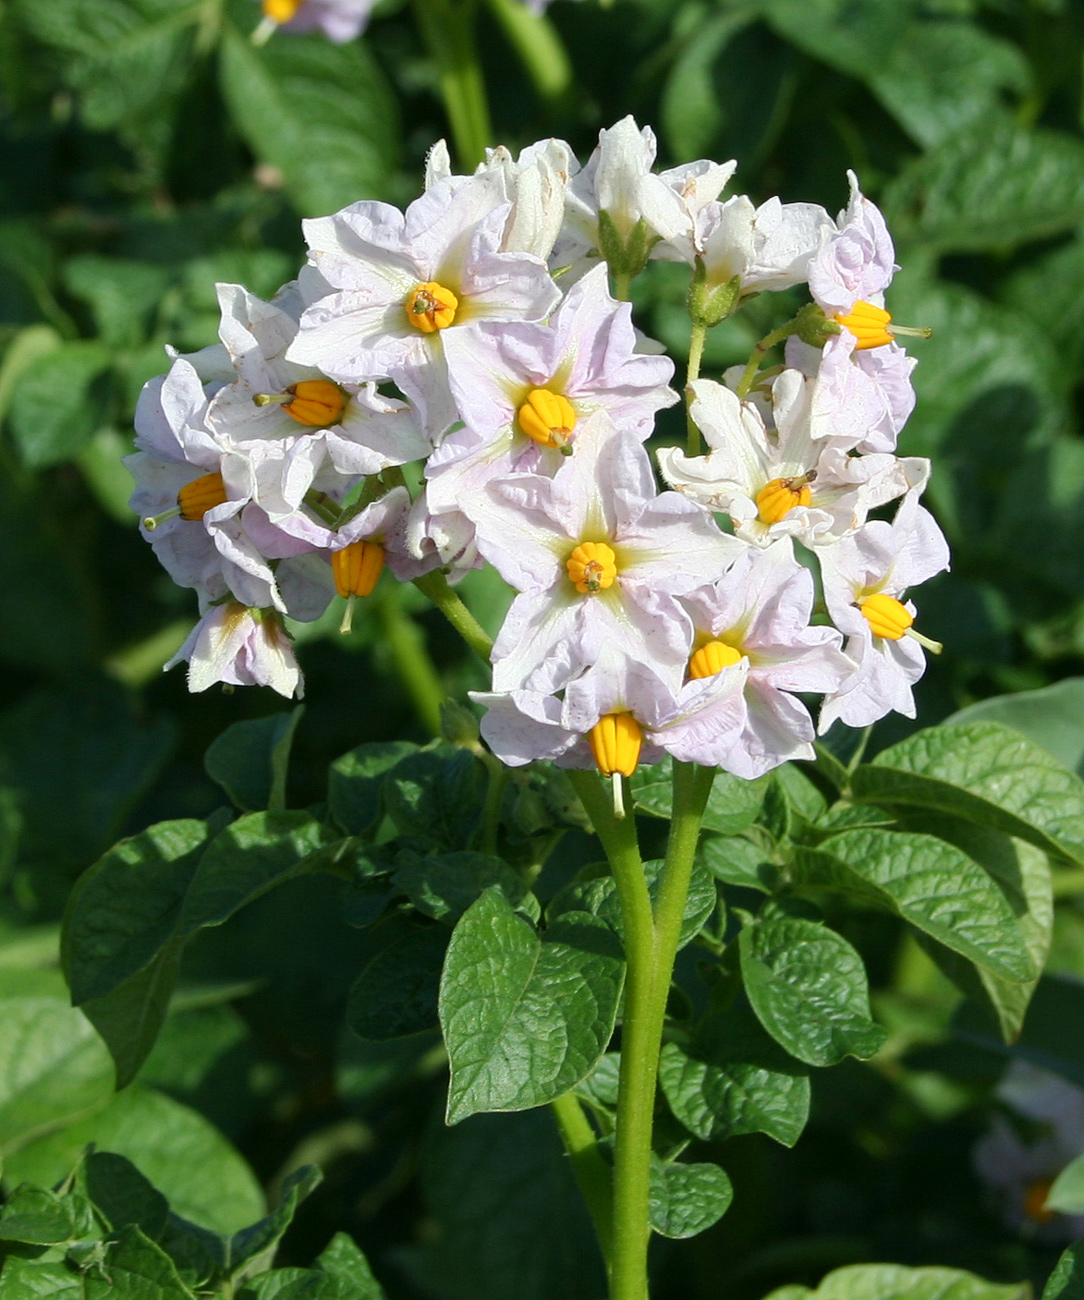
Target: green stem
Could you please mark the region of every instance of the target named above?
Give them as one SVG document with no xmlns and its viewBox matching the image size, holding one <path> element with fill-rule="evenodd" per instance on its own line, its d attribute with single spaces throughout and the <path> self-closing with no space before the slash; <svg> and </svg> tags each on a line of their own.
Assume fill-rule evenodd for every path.
<svg viewBox="0 0 1084 1300">
<path fill-rule="evenodd" d="M 484 749 L 479 755 L 487 765 L 489 777 L 483 812 L 481 843 L 481 852 L 490 856 L 498 856 L 498 840 L 501 804 L 504 790 L 508 779 L 508 769 Z"/>
<path fill-rule="evenodd" d="M 398 587 L 389 586 L 377 597 L 377 610 L 385 643 L 389 649 L 397 671 L 412 701 L 419 718 L 428 731 L 438 738 L 441 734 L 440 707 L 446 693 L 424 645 L 422 631 L 400 607 Z"/>
<path fill-rule="evenodd" d="M 569 1092 L 551 1102 L 551 1107 L 577 1182 L 591 1216 L 604 1260 L 609 1269 L 611 1254 L 612 1181 L 610 1167 L 600 1151 L 597 1137 L 575 1093 Z"/>
<path fill-rule="evenodd" d="M 764 357 L 770 349 L 790 336 L 798 327 L 796 319 L 792 319 L 763 337 L 756 345 L 736 390 L 736 395 L 741 399 L 745 398 L 752 386 Z"/>
<path fill-rule="evenodd" d="M 647 1264 L 650 1235 L 649 1204 L 653 1117 L 659 1058 L 667 1002 L 703 811 L 715 771 L 675 762 L 672 821 L 657 903 L 653 911 L 638 850 L 633 817 L 617 821 L 596 776 L 588 772 L 570 774 L 606 851 L 621 900 L 627 965 L 620 1076 L 615 1139 L 613 1244 L 610 1277 L 610 1300 L 648 1300 Z"/>
<path fill-rule="evenodd" d="M 415 12 L 426 44 L 437 65 L 440 89 L 454 140 L 460 167 L 471 173 L 485 157 L 485 149 L 492 139 L 488 105 L 474 30 L 475 0 L 415 0 Z"/>
<path fill-rule="evenodd" d="M 493 647 L 493 641 L 448 584 L 443 574 L 437 570 L 414 579 L 414 585 L 436 605 L 472 649 L 488 664 Z"/>
<path fill-rule="evenodd" d="M 614 273 L 614 297 L 620 301 L 630 301 L 630 291 L 631 277 L 626 271 L 625 273 Z"/>
<path fill-rule="evenodd" d="M 708 328 L 704 323 L 694 322 L 691 329 L 685 393 L 687 408 L 687 455 L 693 458 L 701 453 L 700 432 L 692 417 L 690 408 L 692 397 L 688 387 L 699 378 L 702 359 Z"/>
<path fill-rule="evenodd" d="M 558 103 L 568 95 L 572 85 L 572 67 L 567 53 L 559 35 L 548 18 L 534 13 L 520 0 L 488 0 L 489 5 L 506 38 L 515 50 L 541 98 L 550 103 Z"/>
</svg>

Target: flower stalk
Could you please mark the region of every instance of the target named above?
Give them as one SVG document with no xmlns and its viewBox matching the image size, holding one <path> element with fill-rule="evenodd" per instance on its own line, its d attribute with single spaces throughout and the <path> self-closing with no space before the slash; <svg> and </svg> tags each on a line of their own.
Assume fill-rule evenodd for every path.
<svg viewBox="0 0 1084 1300">
<path fill-rule="evenodd" d="M 486 147 L 491 143 L 492 135 L 488 103 L 475 34 L 476 0 L 416 0 L 415 11 L 427 48 L 437 64 L 439 88 L 448 117 L 460 164 L 468 174 L 484 160 Z"/>
</svg>

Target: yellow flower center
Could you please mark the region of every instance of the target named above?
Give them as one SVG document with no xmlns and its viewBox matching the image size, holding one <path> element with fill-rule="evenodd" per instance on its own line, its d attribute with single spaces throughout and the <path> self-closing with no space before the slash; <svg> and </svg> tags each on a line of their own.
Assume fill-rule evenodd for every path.
<svg viewBox="0 0 1084 1300">
<path fill-rule="evenodd" d="M 332 553 L 332 569 L 338 595 L 345 597 L 361 597 L 370 595 L 374 589 L 382 571 L 385 559 L 385 549 L 379 542 L 360 540 Z"/>
<path fill-rule="evenodd" d="M 566 564 L 568 576 L 580 594 L 596 594 L 612 586 L 617 577 L 616 556 L 609 544 L 598 542 L 584 542 L 577 546 L 568 557 Z"/>
<path fill-rule="evenodd" d="M 928 338 L 932 336 L 932 327 L 912 327 L 893 324 L 891 315 L 885 309 L 864 301 L 856 301 L 849 313 L 835 315 L 835 321 L 850 331 L 857 339 L 856 350 L 864 350 L 887 345 L 898 335 Z"/>
<path fill-rule="evenodd" d="M 436 282 L 428 282 L 418 286 L 410 292 L 405 303 L 407 318 L 410 324 L 425 333 L 433 333 L 453 324 L 459 305 L 459 299 L 451 290 Z"/>
<path fill-rule="evenodd" d="M 642 730 L 632 713 L 626 711 L 603 715 L 591 730 L 588 737 L 591 751 L 601 774 L 608 778 L 616 773 L 628 777 L 632 775 L 638 763 L 642 744 Z"/>
<path fill-rule="evenodd" d="M 546 388 L 535 388 L 530 391 L 517 413 L 518 425 L 526 435 L 541 445 L 557 448 L 564 454 L 571 454 L 570 438 L 577 422 L 576 412 L 567 398 Z"/>
<path fill-rule="evenodd" d="M 262 10 L 265 16 L 280 24 L 292 21 L 304 0 L 262 0 Z"/>
<path fill-rule="evenodd" d="M 181 518 L 190 521 L 201 521 L 208 511 L 226 502 L 227 494 L 222 475 L 218 472 L 205 475 L 187 484 L 179 490 L 177 500 Z"/>
<path fill-rule="evenodd" d="M 899 601 L 883 593 L 875 593 L 861 599 L 858 603 L 862 613 L 869 624 L 874 635 L 893 640 L 900 640 L 913 624 L 913 617 Z"/>
<path fill-rule="evenodd" d="M 758 508 L 758 517 L 764 523 L 770 525 L 781 521 L 791 509 L 797 506 L 809 506 L 811 499 L 810 483 L 815 477 L 815 471 L 797 477 L 774 479 L 767 483 L 756 496 L 755 501 Z"/>
<path fill-rule="evenodd" d="M 740 662 L 743 653 L 734 647 L 718 640 L 711 640 L 695 651 L 689 661 L 688 670 L 691 679 L 698 680 L 716 675 L 724 669 Z"/>
<path fill-rule="evenodd" d="M 327 427 L 337 422 L 341 418 L 348 397 L 338 385 L 328 380 L 306 380 L 289 387 L 286 392 L 292 396 L 292 400 L 284 404 L 284 411 L 296 421 L 309 427 Z"/>
</svg>

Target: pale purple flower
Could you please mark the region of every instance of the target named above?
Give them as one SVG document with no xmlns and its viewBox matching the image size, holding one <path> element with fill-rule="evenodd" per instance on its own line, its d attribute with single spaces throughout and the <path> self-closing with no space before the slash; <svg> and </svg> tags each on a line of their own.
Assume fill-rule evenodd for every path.
<svg viewBox="0 0 1084 1300">
<path fill-rule="evenodd" d="M 809 265 L 808 280 L 811 295 L 828 316 L 849 313 L 857 301 L 882 305 L 884 291 L 898 267 L 895 263 L 893 243 L 882 215 L 876 205 L 862 195 L 855 172 L 847 171 L 851 197 L 847 207 L 838 214 L 836 232 L 825 242 Z"/>
<path fill-rule="evenodd" d="M 261 30 L 267 23 L 289 33 L 301 34 L 321 30 L 334 44 L 343 44 L 356 38 L 365 29 L 375 0 L 301 0 L 294 16 L 284 23 L 275 23 L 273 18 L 265 18 L 259 29 L 262 39 L 266 39 Z"/>
<path fill-rule="evenodd" d="M 403 212 L 375 200 L 356 203 L 336 214 L 303 223 L 311 258 L 298 281 L 310 305 L 301 317 L 300 332 L 286 354 L 295 363 L 317 366 L 330 377 L 345 384 L 392 378 L 418 408 L 428 434 L 439 438 L 456 419 L 448 385 L 442 338 L 449 331 L 483 321 L 539 320 L 547 316 L 561 297 L 542 260 L 532 254 L 499 251 L 511 208 L 500 171 L 490 171 L 461 181 L 454 177 L 438 183 Z M 429 284 L 439 285 L 455 303 L 452 320 L 427 332 L 408 315 L 408 304 Z"/>
<path fill-rule="evenodd" d="M 814 383 L 794 370 L 783 370 L 771 386 L 774 427 L 766 426 L 759 402 L 741 400 L 728 388 L 709 380 L 694 381 L 690 412 L 710 448 L 705 456 L 689 457 L 678 448 L 659 449 L 658 461 L 665 480 L 685 496 L 711 510 L 726 512 L 731 518 L 737 536 L 758 546 L 768 546 L 782 536 L 794 536 L 808 545 L 829 545 L 862 525 L 871 509 L 901 496 L 916 484 L 925 485 L 929 463 L 918 458 L 902 460 L 890 455 L 851 456 L 845 441 L 813 437 L 809 412 Z M 795 503 L 782 514 L 769 508 L 772 485 L 785 484 Z"/>
<path fill-rule="evenodd" d="M 641 729 L 644 740 L 639 762 L 651 765 L 668 753 L 679 759 L 714 766 L 730 751 L 740 730 L 743 715 L 742 688 L 748 668 L 740 663 L 711 678 L 680 685 L 653 666 L 630 658 L 611 644 L 602 649 L 596 662 L 566 683 L 562 698 L 527 689 L 504 692 L 471 692 L 471 698 L 488 709 L 480 724 L 482 737 L 498 757 L 512 767 L 538 759 L 554 760 L 562 767 L 590 768 L 595 766 L 587 737 L 600 718 L 609 713 L 631 712 Z"/>
<path fill-rule="evenodd" d="M 688 617 L 675 598 L 720 577 L 744 545 L 721 532 L 707 513 L 675 493 L 657 494 L 648 454 L 634 434 L 614 429 L 602 412 L 586 420 L 574 453 L 551 479 L 522 473 L 493 481 L 476 521 L 478 550 L 518 592 L 493 649 L 495 691 L 525 688 L 550 694 L 595 661 L 606 643 L 681 678 L 693 634 Z M 601 544 L 613 558 L 614 568 L 595 591 L 579 589 L 569 570 Z"/>
<path fill-rule="evenodd" d="M 912 685 L 923 675 L 926 661 L 921 642 L 940 649 L 912 631 L 895 639 L 875 634 L 859 603 L 870 596 L 884 595 L 900 602 L 911 617 L 917 613 L 912 602 L 902 600 L 907 590 L 949 567 L 949 551 L 943 535 L 930 513 L 918 504 L 918 491 L 912 490 L 904 499 L 892 523 L 875 520 L 820 554 L 824 598 L 835 626 L 847 637 L 845 653 L 858 667 L 824 703 L 818 727 L 823 734 L 837 718 L 854 727 L 865 727 L 892 711 L 915 718 Z"/>
<path fill-rule="evenodd" d="M 290 639 L 276 610 L 253 608 L 232 601 L 211 606 L 203 615 L 175 656 L 165 666 L 166 670 L 181 662 L 188 662 L 188 683 L 190 691 L 201 692 L 217 682 L 233 685 L 267 685 L 286 697 L 303 695 L 303 682 Z"/>
<path fill-rule="evenodd" d="M 748 668 L 742 695 L 743 721 L 730 749 L 716 761 L 728 771 L 751 780 L 789 759 L 812 759 L 815 730 L 807 708 L 792 692 L 825 693 L 836 692 L 855 667 L 842 652 L 842 638 L 834 628 L 809 625 L 815 599 L 812 573 L 796 561 L 790 543 L 784 541 L 764 551 L 747 551 L 715 585 L 682 598 L 696 628 L 696 646 L 718 641 L 741 655 Z"/>
<path fill-rule="evenodd" d="M 605 411 L 614 424 L 645 440 L 652 431 L 656 412 L 681 400 L 668 385 L 675 367 L 668 357 L 640 353 L 629 303 L 617 303 L 610 295 L 605 267 L 598 266 L 575 285 L 547 323 L 484 325 L 458 332 L 444 341 L 451 386 L 464 427 L 450 434 L 429 459 L 426 469 L 430 509 L 436 512 L 462 510 L 470 519 L 478 507 L 474 504 L 492 477 L 513 472 L 530 472 L 553 476 L 566 458 L 559 449 L 532 440 L 519 426 L 516 414 L 533 389 L 545 389 L 569 400 L 579 430 L 594 411 Z M 575 455 L 576 430 L 569 443 Z"/>
<path fill-rule="evenodd" d="M 341 385 L 342 410 L 337 420 L 325 427 L 302 424 L 289 413 L 286 403 L 266 398 L 289 397 L 291 388 L 307 381 L 326 380 L 321 370 L 286 360 L 286 352 L 296 336 L 303 305 L 292 285 L 268 304 L 238 285 L 218 284 L 217 288 L 221 313 L 220 335 L 233 369 L 232 382 L 217 388 L 210 401 L 206 422 L 224 447 L 244 448 L 257 441 L 274 440 L 281 444 L 284 465 L 298 458 L 311 470 L 310 482 L 326 459 L 341 476 L 372 475 L 425 456 L 433 445 L 418 427 L 407 404 L 378 394 L 374 383 Z"/>
</svg>

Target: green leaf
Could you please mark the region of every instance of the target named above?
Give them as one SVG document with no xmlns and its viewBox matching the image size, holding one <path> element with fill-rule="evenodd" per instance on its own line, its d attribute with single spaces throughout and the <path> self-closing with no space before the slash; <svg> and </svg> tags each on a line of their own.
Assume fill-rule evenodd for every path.
<svg viewBox="0 0 1084 1300">
<path fill-rule="evenodd" d="M 1043 1290 L 1041 1300 L 1080 1300 L 1084 1295 L 1084 1243 L 1075 1243 L 1064 1251 Z"/>
<path fill-rule="evenodd" d="M 11 401 L 10 420 L 12 432 L 23 463 L 32 468 L 44 468 L 69 459 L 77 453 L 103 421 L 105 416 L 102 393 L 94 386 L 111 365 L 111 352 L 103 345 L 94 341 L 81 340 L 65 343 L 41 356 L 25 368 L 15 385 Z"/>
<path fill-rule="evenodd" d="M 134 1079 L 153 1048 L 167 1016 L 178 975 L 181 945 L 172 942 L 157 953 L 151 963 L 103 996 L 83 1002 L 82 1009 L 108 1048 L 116 1069 L 116 1088 L 124 1088 Z"/>
<path fill-rule="evenodd" d="M 87 1270 L 84 1281 L 85 1300 L 195 1300 L 194 1294 L 182 1282 L 173 1262 L 165 1252 L 135 1225 L 123 1228 L 109 1250 L 104 1268 Z"/>
<path fill-rule="evenodd" d="M 443 746 L 436 749 L 420 751 L 401 760 L 385 777 L 384 794 L 388 814 L 401 834 L 423 838 L 450 849 L 467 848 L 477 824 L 487 779 L 481 764 L 469 751 Z"/>
<path fill-rule="evenodd" d="M 962 1270 L 943 1267 L 910 1268 L 891 1264 L 860 1264 L 837 1269 L 826 1275 L 816 1289 L 805 1291 L 807 1300 L 1027 1300 L 1029 1288 L 1027 1283 L 999 1285 Z M 794 1287 L 783 1287 L 769 1293 L 767 1300 L 790 1300 Z"/>
<path fill-rule="evenodd" d="M 19 330 L 6 346 L 0 364 L 0 420 L 6 416 L 16 383 L 27 368 L 41 357 L 56 350 L 64 342 L 61 336 L 51 325 L 33 324 Z"/>
<path fill-rule="evenodd" d="M 422 1156 L 421 1186 L 428 1217 L 435 1227 L 411 1272 L 425 1294 L 437 1294 L 451 1300 L 597 1300 L 606 1294 L 605 1274 L 588 1215 L 551 1115 L 545 1109 L 521 1114 L 477 1116 L 453 1128 L 431 1127 Z"/>
<path fill-rule="evenodd" d="M 696 1028 L 692 1041 L 686 1046 L 671 1041 L 663 1045 L 659 1074 L 660 1085 L 674 1115 L 691 1133 L 707 1141 L 763 1131 L 789 1148 L 797 1141 L 809 1116 L 810 1088 L 807 1070 L 779 1047 L 745 1006 L 740 1004 L 710 1013 Z"/>
<path fill-rule="evenodd" d="M 208 775 L 220 785 L 238 807 L 247 813 L 268 809 L 280 811 L 286 807 L 286 782 L 291 745 L 305 706 L 300 705 L 290 712 L 281 712 L 262 718 L 234 723 L 212 742 L 205 755 L 204 765 Z"/>
<path fill-rule="evenodd" d="M 946 814 L 910 811 L 907 819 L 956 845 L 982 866 L 997 884 L 1014 913 L 1036 972 L 1041 972 L 1049 952 L 1054 916 L 1051 873 L 1046 855 L 1025 842 Z M 1006 981 L 988 968 L 961 961 L 950 951 L 928 940 L 923 944 L 957 986 L 991 1014 L 1006 1041 L 1013 1041 L 1019 1032 L 1039 975 L 1024 983 Z"/>
<path fill-rule="evenodd" d="M 396 741 L 360 745 L 331 764 L 329 771 L 328 796 L 329 810 L 336 823 L 347 833 L 367 837 L 375 832 L 383 815 L 383 776 L 403 758 L 417 751 L 417 746 L 410 742 Z"/>
<path fill-rule="evenodd" d="M 75 1117 L 106 1105 L 113 1090 L 112 1065 L 102 1044 L 83 1014 L 55 997 L 17 997 L 0 1000 L 0 1143 L 6 1159 L 13 1146 L 64 1125 Z M 28 1179 L 52 1185 L 74 1164 L 74 1160 L 53 1179 Z M 6 1176 L 20 1180 L 8 1161 Z"/>
<path fill-rule="evenodd" d="M 65 1195 L 24 1183 L 12 1192 L 0 1212 L 0 1241 L 15 1242 L 37 1245 L 54 1245 L 96 1236 L 98 1229 L 90 1203 L 78 1193 L 69 1192 Z"/>
<path fill-rule="evenodd" d="M 251 1225 L 232 1234 L 227 1242 L 227 1274 L 232 1275 L 248 1262 L 277 1244 L 293 1220 L 299 1206 L 322 1181 L 323 1175 L 314 1165 L 304 1165 L 290 1174 L 282 1185 L 278 1206 L 274 1212 Z"/>
<path fill-rule="evenodd" d="M 769 23 L 790 42 L 832 67 L 860 78 L 885 61 L 912 19 L 914 6 L 911 0 L 766 0 L 762 9 Z"/>
<path fill-rule="evenodd" d="M 467 851 L 424 857 L 406 850 L 397 857 L 394 881 L 419 911 L 437 920 L 453 923 L 489 888 L 497 887 L 513 907 L 519 908 L 530 892 L 521 875 L 500 858 Z"/>
<path fill-rule="evenodd" d="M 1040 239 L 1068 230 L 1084 220 L 1084 144 L 1066 133 L 1018 126 L 1007 114 L 990 114 L 905 166 L 886 191 L 882 207 L 898 242 L 915 242 L 937 251 L 973 252 Z"/>
<path fill-rule="evenodd" d="M 94 677 L 60 691 L 36 691 L 0 716 L 0 763 L 8 762 L 23 819 L 22 854 L 26 861 L 53 863 L 67 871 L 82 870 L 102 854 L 117 837 L 124 818 L 155 779 L 174 745 L 174 727 L 164 719 L 137 712 L 133 696 L 114 682 Z M 63 817 L 57 817 L 57 797 L 63 791 Z"/>
<path fill-rule="evenodd" d="M 66 0 L 46 4 L 35 0 L 18 0 L 19 16 L 38 39 L 56 47 L 68 56 L 64 66 L 65 80 L 80 93 L 83 118 L 92 129 L 102 130 L 144 117 L 179 87 L 184 76 L 191 43 L 191 29 L 200 16 L 199 0 L 179 4 L 172 0 Z"/>
<path fill-rule="evenodd" d="M 360 199 L 382 195 L 400 159 L 400 134 L 397 103 L 377 63 L 361 41 L 335 45 L 318 35 L 292 37 L 257 50 L 233 28 L 227 28 L 222 45 L 221 77 L 223 93 L 240 132 L 259 159 L 281 170 L 289 196 L 304 216 L 325 215 Z"/>
<path fill-rule="evenodd" d="M 653 1230 L 663 1236 L 678 1239 L 694 1236 L 710 1227 L 723 1216 L 731 1203 L 733 1192 L 729 1178 L 720 1166 L 709 1163 L 665 1163 L 652 1153 L 650 1192 L 650 1222 Z"/>
<path fill-rule="evenodd" d="M 556 920 L 541 938 L 496 890 L 490 889 L 463 916 L 452 934 L 440 987 L 440 1018 L 451 1067 L 447 1117 L 452 1125 L 479 1111 L 518 1110 L 540 1105 L 570 1090 L 594 1068 L 612 1035 L 625 967 L 614 935 L 604 923 L 586 913 L 569 913 Z"/>
<path fill-rule="evenodd" d="M 766 852 L 754 842 L 741 836 L 724 836 L 708 835 L 702 837 L 697 853 L 697 858 L 715 878 L 731 885 L 755 889 L 763 893 L 771 893 L 779 875 L 779 868 L 770 861 Z"/>
<path fill-rule="evenodd" d="M 364 969 L 352 989 L 347 1009 L 347 1024 L 362 1039 L 381 1042 L 421 1033 L 436 1027 L 438 1023 L 438 1001 L 441 973 L 448 945 L 448 932 L 443 927 L 419 926 L 394 917 L 388 926 L 393 936 Z"/>
<path fill-rule="evenodd" d="M 1073 1159 L 1056 1177 L 1047 1195 L 1044 1208 L 1050 1211 L 1055 1211 L 1065 1214 L 1084 1214 L 1084 1154 Z"/>
<path fill-rule="evenodd" d="M 796 917 L 776 915 L 758 919 L 742 927 L 739 940 L 742 973 L 748 998 L 763 1026 L 788 1052 L 810 1065 L 832 1066 L 850 1054 L 865 1059 L 875 1054 L 884 1043 L 887 1033 L 870 1019 L 868 985 L 861 957 L 841 935 L 815 922 Z"/>
<path fill-rule="evenodd" d="M 797 848 L 794 863 L 798 883 L 818 888 L 829 888 L 895 913 L 955 951 L 1011 982 L 1024 983 L 1039 976 L 1012 907 L 988 873 L 957 847 L 933 836 L 878 829 L 857 829 L 827 838 L 817 849 Z"/>
<path fill-rule="evenodd" d="M 241 908 L 284 881 L 307 869 L 309 862 L 330 839 L 327 830 L 307 812 L 255 812 L 240 818 L 217 835 L 201 857 L 183 904 L 179 933 L 185 937 L 205 926 L 220 925 Z"/>
<path fill-rule="evenodd" d="M 852 792 L 859 801 L 917 806 L 954 814 L 1031 842 L 1044 851 L 1084 864 L 1084 782 L 1043 750 L 1015 732 L 990 721 L 926 729 L 877 755 L 872 764 L 861 765 L 852 776 Z"/>
<path fill-rule="evenodd" d="M 578 879 L 557 894 L 547 907 L 547 919 L 551 921 L 564 913 L 588 912 L 604 921 L 623 942 L 624 932 L 621 905 L 615 882 L 605 862 L 586 867 Z M 694 862 L 679 937 L 679 948 L 685 946 L 695 938 L 711 915 L 718 903 L 718 892 L 714 880 L 699 857 Z M 652 901 L 657 900 L 664 864 L 664 859 L 650 859 L 643 862 L 643 869 Z"/>
<path fill-rule="evenodd" d="M 149 1236 L 157 1240 L 164 1229 L 170 1212 L 168 1202 L 128 1159 L 114 1152 L 89 1152 L 78 1171 L 78 1183 L 111 1229 L 118 1230 L 130 1225 L 136 1225 Z"/>
<path fill-rule="evenodd" d="M 262 1191 L 249 1166 L 215 1127 L 195 1111 L 159 1093 L 135 1085 L 115 1096 L 108 1106 L 5 1155 L 5 1179 L 55 1185 L 79 1162 L 87 1145 L 93 1142 L 99 1149 L 125 1156 L 167 1200 L 175 1213 L 208 1230 L 228 1234 L 244 1229 L 267 1213 Z"/>
<path fill-rule="evenodd" d="M 1044 749 L 1066 767 L 1084 776 L 1084 677 L 1071 677 L 1040 689 L 993 697 L 966 707 L 946 719 L 946 725 L 995 722 L 1019 732 Z"/>
<path fill-rule="evenodd" d="M 63 265 L 64 286 L 75 296 L 89 303 L 98 333 L 107 345 L 133 349 L 144 341 L 150 316 L 159 305 L 172 279 L 170 269 L 148 262 L 88 255 L 72 257 Z"/>
<path fill-rule="evenodd" d="M 1066 1025 L 1075 1025 L 1084 1013 L 1084 988 L 1074 979 L 1043 975 L 1036 989 L 1017 1041 L 1008 1046 L 997 1036 L 989 1019 L 973 1002 L 963 1002 L 953 1016 L 952 1032 L 967 1043 L 1005 1057 L 1018 1058 L 1060 1075 L 1080 1087 L 1084 1087 L 1084 1047 L 1078 1034 L 1066 1032 Z"/>
<path fill-rule="evenodd" d="M 769 778 L 748 781 L 725 772 L 717 771 L 702 822 L 703 829 L 730 835 L 742 831 L 756 819 L 763 801 Z M 670 818 L 672 802 L 672 760 L 668 757 L 661 762 L 649 767 L 639 767 L 629 781 L 638 811 L 657 817 Z"/>
<path fill-rule="evenodd" d="M 707 151 L 726 124 L 726 111 L 721 103 L 715 70 L 716 61 L 728 48 L 731 38 L 749 22 L 748 15 L 740 13 L 715 14 L 695 28 L 694 39 L 689 39 L 675 62 L 665 85 L 661 107 L 661 123 L 664 135 L 676 157 L 694 157 Z"/>
<path fill-rule="evenodd" d="M 75 1006 L 106 995 L 147 966 L 174 936 L 186 892 L 212 833 L 207 823 L 192 818 L 158 823 L 133 838 L 121 841 L 80 877 L 68 901 L 61 938 L 61 958 Z"/>
<path fill-rule="evenodd" d="M 347 1233 L 338 1231 L 317 1258 L 316 1263 L 318 1269 L 330 1277 L 348 1284 L 353 1288 L 347 1300 L 385 1300 L 384 1292 L 373 1275 L 365 1255 Z"/>
<path fill-rule="evenodd" d="M 974 22 L 935 20 L 908 24 L 884 61 L 876 61 L 867 78 L 876 96 L 918 144 L 926 148 L 936 146 L 959 131 L 986 121 L 1001 108 L 1002 92 L 1008 90 L 1023 96 L 1030 87 L 1031 77 L 1027 60 L 1016 45 L 988 34 Z"/>
</svg>

